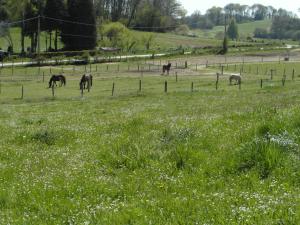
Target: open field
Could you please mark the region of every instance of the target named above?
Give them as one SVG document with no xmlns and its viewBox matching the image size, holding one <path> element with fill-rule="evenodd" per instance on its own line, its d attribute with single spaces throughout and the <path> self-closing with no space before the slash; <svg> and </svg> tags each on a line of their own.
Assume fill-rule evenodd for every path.
<svg viewBox="0 0 300 225">
<path fill-rule="evenodd" d="M 200 37 L 189 37 L 172 33 L 163 33 L 147 32 L 137 31 L 131 30 L 132 35 L 137 39 L 137 51 L 146 51 L 144 44 L 142 40 L 143 36 L 148 35 L 154 35 L 154 40 L 151 46 L 151 50 L 158 50 L 163 51 L 167 49 L 183 47 L 184 48 L 198 47 L 211 46 L 222 46 L 222 41 L 215 39 L 215 35 L 218 31 L 222 31 L 224 27 L 216 27 L 212 30 L 208 31 L 197 31 L 196 33 Z M 10 29 L 10 31 L 14 47 L 15 52 L 21 52 L 21 32 L 20 28 L 15 27 Z M 247 24 L 240 24 L 241 30 L 242 33 L 246 32 L 251 31 L 254 26 L 262 27 L 268 24 L 268 22 L 263 21 L 259 22 L 255 22 Z M 49 47 L 50 42 L 49 37 L 46 32 L 41 32 L 41 51 L 45 53 L 47 45 Z M 0 46 L 3 50 L 7 50 L 9 44 L 5 38 L 0 38 Z M 27 36 L 25 39 L 25 49 L 30 46 L 30 40 Z M 58 47 L 59 49 L 63 48 L 63 44 L 59 40 Z M 52 47 L 54 47 L 54 35 L 52 35 L 52 43 Z M 245 42 L 237 42 L 239 44 L 252 44 Z M 236 42 L 230 41 L 229 40 L 229 44 L 235 44 Z"/>
<path fill-rule="evenodd" d="M 265 62 L 261 62 L 259 57 L 245 57 L 242 64 L 242 57 L 235 56 L 227 57 L 212 57 L 207 58 L 201 57 L 169 59 L 174 66 L 169 76 L 161 76 L 160 64 L 165 62 L 155 61 L 103 64 L 88 66 L 39 67 L 27 67 L 6 68 L 1 70 L 0 118 L 0 224 L 173 224 L 298 224 L 300 220 L 300 151 L 299 147 L 300 141 L 300 66 L 298 62 Z M 67 76 L 67 87 L 55 87 L 55 98 L 47 87 L 50 72 L 57 73 L 62 71 Z M 228 86 L 228 75 L 221 75 L 216 91 L 216 72 L 220 70 L 220 62 L 224 67 L 224 74 L 242 71 L 243 79 L 241 89 L 236 85 Z M 78 84 L 81 74 L 91 69 L 95 79 L 90 94 L 85 91 L 82 99 Z M 168 81 L 168 91 L 164 92 L 164 81 Z M 24 85 L 24 99 L 20 99 L 22 85 Z M 189 68 L 184 69 L 185 60 L 189 60 Z M 276 70 L 271 81 L 270 69 Z M 142 83 L 142 90 L 138 91 L 140 79 Z M 112 97 L 112 86 L 115 82 L 115 91 Z M 213 64 L 206 68 L 206 60 Z M 286 77 L 284 87 L 282 81 L 284 73 Z M 263 87 L 259 86 L 263 78 Z M 271 61 L 278 58 L 273 56 Z"/>
<path fill-rule="evenodd" d="M 272 22 L 271 20 L 264 20 L 260 21 L 257 21 L 245 23 L 238 24 L 238 27 L 239 35 L 243 37 L 251 36 L 252 37 L 254 32 L 256 28 L 261 28 L 269 30 L 271 28 Z M 224 26 L 216 26 L 211 30 L 196 30 L 196 32 L 200 37 L 209 38 L 215 38 L 215 37 L 218 32 L 224 32 Z"/>
</svg>

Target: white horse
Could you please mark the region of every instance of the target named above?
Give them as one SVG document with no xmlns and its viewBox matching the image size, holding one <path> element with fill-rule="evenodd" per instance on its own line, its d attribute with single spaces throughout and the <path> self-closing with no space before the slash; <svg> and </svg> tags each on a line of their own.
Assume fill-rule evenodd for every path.
<svg viewBox="0 0 300 225">
<path fill-rule="evenodd" d="M 231 74 L 229 77 L 229 81 L 231 86 L 232 85 L 232 81 L 235 80 L 235 84 L 237 85 L 241 84 L 242 79 L 240 75 L 238 74 Z"/>
</svg>

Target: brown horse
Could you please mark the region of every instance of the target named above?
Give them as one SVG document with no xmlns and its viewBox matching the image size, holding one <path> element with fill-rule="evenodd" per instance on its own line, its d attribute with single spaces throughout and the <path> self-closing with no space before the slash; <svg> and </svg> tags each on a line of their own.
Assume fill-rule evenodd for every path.
<svg viewBox="0 0 300 225">
<path fill-rule="evenodd" d="M 64 85 L 65 87 L 66 83 L 66 79 L 65 76 L 61 75 L 53 75 L 50 79 L 49 84 L 49 88 L 53 87 L 54 85 L 57 86 L 56 82 L 58 81 L 60 82 L 60 86 Z"/>
<path fill-rule="evenodd" d="M 92 86 L 93 80 L 93 76 L 90 74 L 84 74 L 81 79 L 79 84 L 80 88 L 80 90 L 85 89 L 90 89 Z"/>
<path fill-rule="evenodd" d="M 163 65 L 163 76 L 167 70 L 167 75 L 169 75 L 169 72 L 171 67 L 171 63 L 166 64 L 168 65 Z"/>
</svg>

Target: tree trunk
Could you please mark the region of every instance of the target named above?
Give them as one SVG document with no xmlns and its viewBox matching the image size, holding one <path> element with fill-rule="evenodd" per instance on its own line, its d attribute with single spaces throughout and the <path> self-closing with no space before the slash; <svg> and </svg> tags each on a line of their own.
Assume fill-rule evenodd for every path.
<svg viewBox="0 0 300 225">
<path fill-rule="evenodd" d="M 24 45 L 25 40 L 25 36 L 23 30 L 21 33 L 21 52 L 22 54 L 25 53 L 25 43 Z"/>
<path fill-rule="evenodd" d="M 52 47 L 52 31 L 49 32 L 50 43 L 48 44 L 50 44 L 49 48 L 51 51 Z"/>
<path fill-rule="evenodd" d="M 32 34 L 30 35 L 31 43 L 31 53 L 35 52 L 34 51 L 34 34 Z"/>
<path fill-rule="evenodd" d="M 55 33 L 55 51 L 59 50 L 58 49 L 58 31 L 56 28 Z"/>
</svg>

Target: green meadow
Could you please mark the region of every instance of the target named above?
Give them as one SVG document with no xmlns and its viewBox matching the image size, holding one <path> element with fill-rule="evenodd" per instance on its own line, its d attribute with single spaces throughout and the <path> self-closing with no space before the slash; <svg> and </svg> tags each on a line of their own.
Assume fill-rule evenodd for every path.
<svg viewBox="0 0 300 225">
<path fill-rule="evenodd" d="M 300 63 L 251 63 L 226 65 L 216 87 L 216 72 L 220 71 L 219 65 L 203 66 L 172 69 L 169 76 L 161 76 L 159 61 L 142 63 L 138 66 L 136 62 L 115 64 L 100 64 L 90 67 L 78 66 L 50 67 L 6 68 L 1 70 L 0 115 L 0 224 L 156 224 L 300 224 L 299 198 L 300 172 Z M 47 85 L 51 73 L 62 72 L 67 76 L 66 87 L 54 87 L 55 97 Z M 78 85 L 81 74 L 90 70 L 94 76 L 93 86 L 89 93 L 85 90 L 82 97 Z M 229 85 L 228 74 L 242 71 L 242 85 Z M 270 69 L 276 70 L 271 80 Z M 116 86 L 112 95 L 113 82 Z M 165 81 L 168 85 L 165 93 Z M 23 100 L 21 94 L 23 84 Z"/>
</svg>

